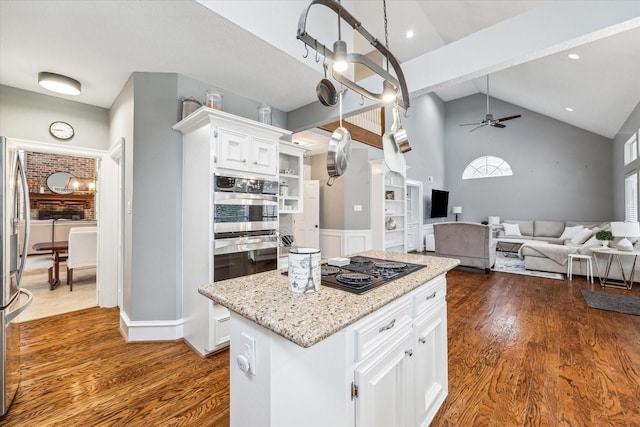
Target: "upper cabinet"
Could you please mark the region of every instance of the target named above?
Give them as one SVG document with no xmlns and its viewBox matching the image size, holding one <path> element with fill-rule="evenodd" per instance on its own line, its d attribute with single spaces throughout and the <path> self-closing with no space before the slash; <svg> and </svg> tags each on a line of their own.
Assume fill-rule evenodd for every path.
<svg viewBox="0 0 640 427">
<path fill-rule="evenodd" d="M 178 130 L 184 134 L 193 132 L 201 134 L 201 138 L 208 138 L 211 144 L 213 167 L 214 172 L 219 174 L 244 175 L 273 178 L 278 175 L 278 148 L 281 138 L 291 135 L 289 131 L 210 108 L 202 107 L 175 125 L 173 129 Z"/>
<path fill-rule="evenodd" d="M 224 169 L 269 175 L 275 175 L 277 172 L 277 160 L 278 140 L 256 137 L 238 130 L 221 127 L 218 130 L 218 149 L 217 166 Z"/>
<path fill-rule="evenodd" d="M 280 184 L 279 201 L 279 212 L 282 214 L 297 213 L 302 213 L 303 201 L 303 163 L 304 153 L 308 150 L 299 145 L 283 142 L 280 145 L 279 160 L 279 180 Z"/>
</svg>

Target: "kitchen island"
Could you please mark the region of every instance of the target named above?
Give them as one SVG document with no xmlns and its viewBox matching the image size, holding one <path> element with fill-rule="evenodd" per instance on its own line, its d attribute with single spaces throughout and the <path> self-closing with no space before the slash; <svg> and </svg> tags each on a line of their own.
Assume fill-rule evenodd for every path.
<svg viewBox="0 0 640 427">
<path fill-rule="evenodd" d="M 287 277 L 275 271 L 218 282 L 200 287 L 198 292 L 231 310 L 231 426 L 274 426 L 354 426 L 395 425 L 428 425 L 447 394 L 446 303 L 446 272 L 460 263 L 454 259 L 376 251 L 368 251 L 357 255 L 427 265 L 422 269 L 360 296 L 324 286 L 317 293 L 297 294 L 289 291 Z"/>
</svg>

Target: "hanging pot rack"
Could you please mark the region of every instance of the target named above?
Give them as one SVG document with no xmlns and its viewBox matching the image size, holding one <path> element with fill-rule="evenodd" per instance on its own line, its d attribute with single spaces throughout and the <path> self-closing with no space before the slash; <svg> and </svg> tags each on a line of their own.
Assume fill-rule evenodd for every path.
<svg viewBox="0 0 640 427">
<path fill-rule="evenodd" d="M 396 103 L 405 110 L 405 115 L 410 105 L 408 92 L 403 72 L 397 60 L 385 46 L 368 32 L 355 17 L 348 12 L 342 5 L 334 0 L 313 0 L 300 16 L 298 25 L 297 38 L 307 46 L 313 49 L 333 63 L 335 59 L 335 53 L 306 32 L 306 23 L 308 14 L 311 7 L 316 4 L 324 6 L 335 12 L 341 20 L 346 22 L 366 39 L 372 46 L 378 50 L 392 67 L 397 78 L 365 56 L 357 53 L 347 53 L 346 58 L 348 63 L 358 63 L 364 65 L 384 80 L 390 83 L 402 93 L 401 98 L 397 98 Z M 374 93 L 364 88 L 343 75 L 332 70 L 332 75 L 335 80 L 357 93 L 375 101 L 383 101 L 383 93 Z"/>
</svg>

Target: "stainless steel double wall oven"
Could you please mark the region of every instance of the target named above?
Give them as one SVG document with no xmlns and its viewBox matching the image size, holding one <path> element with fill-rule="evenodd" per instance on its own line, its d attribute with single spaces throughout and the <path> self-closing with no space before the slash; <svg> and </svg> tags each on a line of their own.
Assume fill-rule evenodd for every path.
<svg viewBox="0 0 640 427">
<path fill-rule="evenodd" d="M 262 179 L 215 175 L 214 180 L 214 281 L 218 281 L 276 269 L 277 265 L 277 249 L 274 238 L 278 225 L 278 182 Z"/>
</svg>

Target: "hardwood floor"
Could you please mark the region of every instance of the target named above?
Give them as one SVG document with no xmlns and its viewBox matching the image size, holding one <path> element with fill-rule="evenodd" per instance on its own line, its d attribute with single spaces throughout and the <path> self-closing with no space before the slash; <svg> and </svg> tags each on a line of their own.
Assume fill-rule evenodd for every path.
<svg viewBox="0 0 640 427">
<path fill-rule="evenodd" d="M 563 281 L 502 273 L 481 274 L 453 270 L 448 275 L 449 394 L 431 426 L 640 426 L 640 317 L 588 308 L 579 291 L 583 288 L 601 291 L 599 284 L 591 284 L 581 277 Z M 622 293 L 627 292 L 608 288 L 605 292 Z M 637 287 L 628 294 L 640 296 Z"/>
<path fill-rule="evenodd" d="M 490 274 L 453 270 L 448 276 L 449 395 L 431 426 L 640 426 L 640 317 L 587 308 L 579 292 L 581 288 L 601 290 L 580 277 L 571 282 L 494 272 Z M 23 382 L 10 412 L 0 423 L 5 426 L 225 426 L 229 424 L 229 352 L 203 359 L 182 342 L 144 343 L 125 344 L 118 330 L 118 309 L 91 309 L 23 323 L 24 369 Z M 640 285 L 627 294 L 640 296 Z M 626 293 L 608 288 L 606 292 Z"/>
<path fill-rule="evenodd" d="M 119 309 L 90 308 L 80 311 L 22 323 L 21 337 L 23 346 L 23 379 L 14 403 L 7 415 L 0 422 L 1 426 L 83 426 L 227 426 L 229 422 L 229 392 L 228 351 L 211 358 L 202 358 L 183 342 L 141 343 L 125 343 L 118 329 Z"/>
</svg>

